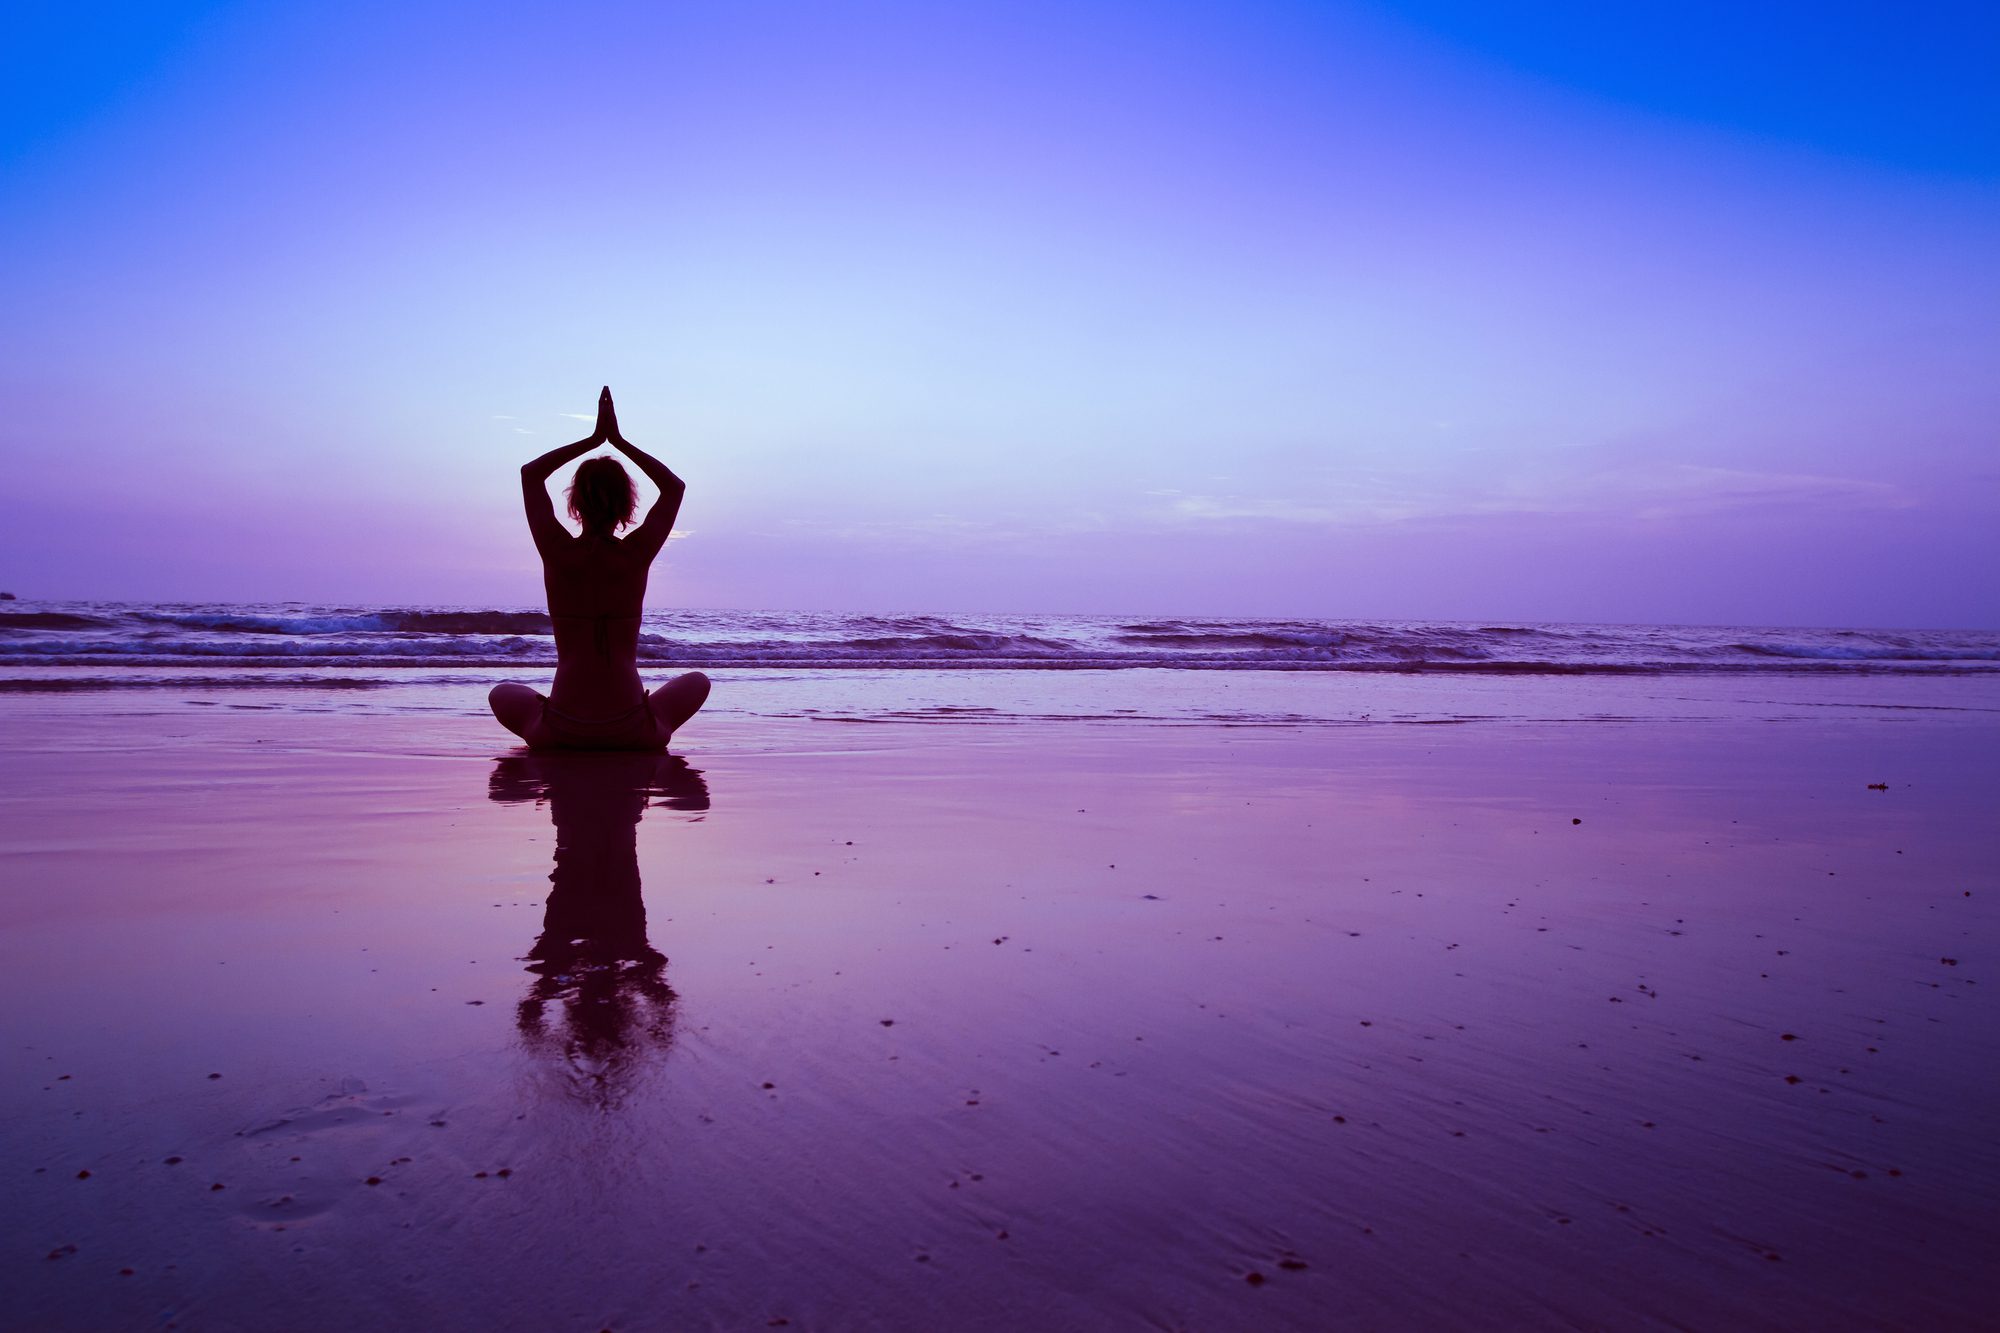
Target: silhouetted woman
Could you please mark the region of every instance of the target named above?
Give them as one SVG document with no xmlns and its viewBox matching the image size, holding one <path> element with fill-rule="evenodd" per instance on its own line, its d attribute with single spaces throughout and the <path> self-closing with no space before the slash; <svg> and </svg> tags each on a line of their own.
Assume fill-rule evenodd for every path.
<svg viewBox="0 0 2000 1333">
<path fill-rule="evenodd" d="M 608 386 L 600 396 L 597 424 L 590 437 L 552 451 L 523 466 L 521 473 L 527 521 L 544 566 L 544 580 L 557 651 L 557 669 L 549 696 L 519 683 L 504 683 L 491 690 L 488 703 L 497 719 L 534 749 L 659 750 L 702 705 L 710 690 L 709 678 L 697 671 L 680 675 L 648 695 L 635 666 L 640 620 L 650 565 L 671 532 L 686 486 L 672 471 L 620 435 Z M 592 458 L 579 466 L 568 492 L 568 511 L 584 530 L 575 537 L 558 521 L 546 486 L 550 475 L 567 463 L 605 442 L 626 454 L 661 492 L 639 527 L 621 539 L 617 531 L 631 524 L 637 497 L 631 477 L 615 457 Z"/>
</svg>

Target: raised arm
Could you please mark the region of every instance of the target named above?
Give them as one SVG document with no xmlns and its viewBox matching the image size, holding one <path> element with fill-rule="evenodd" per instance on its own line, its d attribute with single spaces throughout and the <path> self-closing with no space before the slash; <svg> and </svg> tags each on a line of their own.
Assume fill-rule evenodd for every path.
<svg viewBox="0 0 2000 1333">
<path fill-rule="evenodd" d="M 545 555 L 568 538 L 569 534 L 557 518 L 547 488 L 548 479 L 560 468 L 606 441 L 615 422 L 609 415 L 611 408 L 608 386 L 600 397 L 598 422 L 591 436 L 550 451 L 523 465 L 521 469 L 524 507 L 533 538 L 538 549 Z"/>
<path fill-rule="evenodd" d="M 637 542 L 650 558 L 658 553 L 670 534 L 685 492 L 685 483 L 666 465 L 628 441 L 620 434 L 607 386 L 600 400 L 600 429 L 607 429 L 609 442 L 633 461 L 659 490 L 660 494 L 643 521 L 627 540 Z"/>
</svg>

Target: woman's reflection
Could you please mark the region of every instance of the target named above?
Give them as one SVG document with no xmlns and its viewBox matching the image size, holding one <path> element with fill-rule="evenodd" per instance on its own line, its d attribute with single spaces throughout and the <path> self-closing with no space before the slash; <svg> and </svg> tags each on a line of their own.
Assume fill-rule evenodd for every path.
<svg viewBox="0 0 2000 1333">
<path fill-rule="evenodd" d="M 489 779 L 489 797 L 501 803 L 547 801 L 557 837 L 542 931 L 524 960 L 535 978 L 517 1010 L 518 1025 L 528 1046 L 562 1056 L 577 1090 L 604 1104 L 619 1099 L 622 1079 L 642 1047 L 664 1048 L 672 1039 L 674 993 L 665 980 L 666 957 L 648 943 L 636 843 L 637 824 L 650 804 L 680 811 L 707 811 L 710 798 L 700 773 L 677 756 L 649 752 L 577 751 L 516 754 L 499 759 Z"/>
</svg>

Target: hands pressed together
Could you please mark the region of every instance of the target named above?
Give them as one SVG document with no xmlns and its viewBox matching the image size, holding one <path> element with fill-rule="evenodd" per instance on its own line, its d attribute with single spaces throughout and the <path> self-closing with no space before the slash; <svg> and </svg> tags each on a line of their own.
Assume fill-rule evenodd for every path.
<svg viewBox="0 0 2000 1333">
<path fill-rule="evenodd" d="M 596 423 L 590 440 L 594 444 L 609 443 L 620 446 L 628 446 L 619 431 L 614 403 L 609 388 L 605 385 L 600 394 Z"/>
</svg>

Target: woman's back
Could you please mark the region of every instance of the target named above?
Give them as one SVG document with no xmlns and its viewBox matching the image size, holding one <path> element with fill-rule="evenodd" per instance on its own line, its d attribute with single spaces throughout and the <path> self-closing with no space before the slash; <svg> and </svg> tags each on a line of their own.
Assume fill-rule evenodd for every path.
<svg viewBox="0 0 2000 1333">
<path fill-rule="evenodd" d="M 544 555 L 544 581 L 559 663 L 549 698 L 559 709 L 580 717 L 606 717 L 634 706 L 645 693 L 637 669 L 637 644 L 651 560 L 617 537 L 587 533 Z"/>
</svg>

